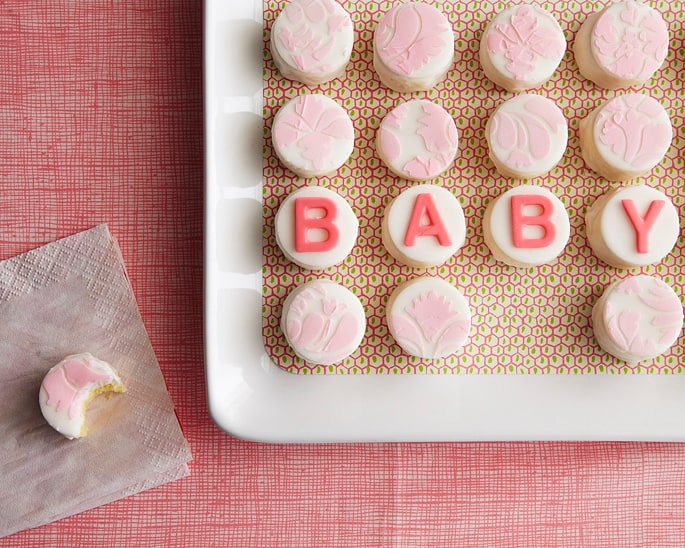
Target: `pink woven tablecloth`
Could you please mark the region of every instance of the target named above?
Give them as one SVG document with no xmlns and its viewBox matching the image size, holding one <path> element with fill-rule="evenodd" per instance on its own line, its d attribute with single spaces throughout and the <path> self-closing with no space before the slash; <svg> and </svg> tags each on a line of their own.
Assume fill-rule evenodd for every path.
<svg viewBox="0 0 685 548">
<path fill-rule="evenodd" d="M 190 477 L 37 529 L 0 539 L 0 547 L 79 546 L 287 547 L 322 546 L 685 546 L 685 446 L 675 444 L 585 443 L 300 445 L 294 446 L 261 445 L 234 440 L 213 425 L 206 408 L 202 345 L 203 122 L 202 117 L 202 6 L 200 0 L 59 0 L 45 1 L 5 0 L 0 6 L 0 259 L 106 221 L 120 244 L 140 309 L 194 457 Z"/>
</svg>

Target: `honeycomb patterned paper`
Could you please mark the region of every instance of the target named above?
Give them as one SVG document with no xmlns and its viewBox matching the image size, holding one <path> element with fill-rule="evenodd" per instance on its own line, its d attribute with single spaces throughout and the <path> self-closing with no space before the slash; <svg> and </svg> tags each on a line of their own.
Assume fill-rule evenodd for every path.
<svg viewBox="0 0 685 548">
<path fill-rule="evenodd" d="M 660 276 L 681 295 L 685 294 L 685 261 L 682 236 L 671 254 L 659 264 L 623 272 L 602 264 L 592 253 L 585 238 L 584 214 L 588 206 L 610 188 L 610 183 L 587 169 L 580 155 L 578 133 L 579 121 L 605 100 L 622 91 L 605 91 L 580 76 L 571 49 L 575 35 L 586 16 L 609 2 L 546 1 L 536 3 L 552 13 L 563 30 L 569 46 L 558 70 L 545 85 L 530 91 L 551 98 L 563 111 L 569 123 L 569 144 L 563 159 L 550 174 L 529 181 L 549 188 L 565 203 L 571 222 L 571 238 L 556 263 L 521 270 L 495 261 L 483 241 L 481 223 L 486 204 L 516 183 L 497 174 L 487 152 L 484 130 L 488 118 L 497 106 L 512 95 L 486 80 L 478 59 L 479 40 L 488 20 L 511 3 L 487 1 L 475 2 L 431 1 L 448 16 L 455 34 L 455 62 L 446 79 L 430 91 L 403 95 L 383 87 L 374 71 L 372 40 L 376 23 L 396 2 L 341 1 L 352 17 L 357 39 L 345 77 L 311 88 L 283 79 L 274 66 L 268 46 L 270 28 L 286 2 L 264 2 L 264 69 L 263 312 L 263 335 L 267 351 L 278 366 L 297 374 L 380 374 L 556 374 L 683 373 L 684 337 L 667 353 L 654 360 L 631 367 L 603 352 L 595 342 L 590 321 L 592 307 L 606 286 L 616 279 L 640 272 Z M 375 133 L 384 115 L 400 102 L 416 97 L 424 97 L 442 104 L 454 118 L 459 130 L 460 148 L 452 168 L 433 182 L 447 187 L 460 199 L 467 221 L 467 239 L 463 248 L 443 266 L 422 270 L 401 266 L 383 249 L 379 234 L 385 204 L 413 183 L 390 174 L 377 157 L 374 145 Z M 292 354 L 279 327 L 282 303 L 291 288 L 319 276 L 347 285 L 360 299 L 367 312 L 368 330 L 360 348 L 343 362 L 330 366 L 310 365 Z M 438 360 L 425 360 L 403 354 L 388 332 L 384 317 L 386 300 L 398 284 L 422 274 L 438 276 L 459 287 L 470 300 L 473 320 L 469 341 L 457 354 Z M 270 128 L 276 111 L 290 98 L 313 90 L 338 100 L 349 112 L 356 131 L 356 146 L 352 156 L 335 176 L 307 180 L 295 176 L 281 165 L 270 144 Z M 273 219 L 282 200 L 294 189 L 315 183 L 335 190 L 348 200 L 361 222 L 358 243 L 343 264 L 318 272 L 306 271 L 286 260 L 276 244 Z M 682 179 L 684 97 L 685 19 L 683 2 L 651 2 L 663 15 L 672 38 L 666 63 L 648 83 L 634 90 L 652 95 L 664 105 L 674 126 L 674 139 L 665 159 L 647 176 L 636 180 L 664 190 L 680 212 L 685 201 Z"/>
</svg>

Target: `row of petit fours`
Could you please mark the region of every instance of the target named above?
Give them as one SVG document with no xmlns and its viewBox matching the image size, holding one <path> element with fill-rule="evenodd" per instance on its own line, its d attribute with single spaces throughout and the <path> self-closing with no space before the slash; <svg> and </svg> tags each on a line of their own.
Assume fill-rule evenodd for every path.
<svg viewBox="0 0 685 548">
<path fill-rule="evenodd" d="M 601 176 L 611 181 L 626 181 L 647 174 L 663 159 L 671 144 L 673 131 L 669 115 L 660 103 L 649 95 L 638 93 L 624 93 L 605 101 L 581 121 L 579 136 L 581 153 L 587 166 Z M 535 94 L 523 93 L 506 100 L 495 109 L 484 128 L 489 156 L 498 172 L 503 176 L 518 179 L 530 179 L 548 174 L 558 164 L 566 151 L 568 138 L 568 124 L 562 112 L 552 100 Z M 274 150 L 282 163 L 299 176 L 309 178 L 335 173 L 348 160 L 354 149 L 355 138 L 354 127 L 346 110 L 334 100 L 322 94 L 304 94 L 293 98 L 281 107 L 273 120 L 271 131 Z M 399 104 L 385 115 L 376 133 L 375 146 L 378 156 L 392 173 L 407 180 L 424 181 L 436 178 L 452 167 L 459 148 L 458 130 L 452 117 L 442 106 L 426 99 L 414 99 Z"/>
<path fill-rule="evenodd" d="M 579 70 L 583 76 L 603 88 L 614 89 L 639 85 L 645 82 L 660 68 L 668 53 L 669 39 L 668 27 L 659 12 L 645 4 L 634 0 L 626 0 L 613 3 L 586 18 L 575 37 L 573 51 Z M 391 89 L 402 92 L 429 90 L 446 77 L 454 62 L 455 35 L 447 16 L 439 8 L 424 2 L 399 3 L 382 15 L 375 26 L 373 41 L 373 65 L 382 82 Z M 343 76 L 350 59 L 355 39 L 354 26 L 347 11 L 336 0 L 292 0 L 282 10 L 271 28 L 270 49 L 276 65 L 284 77 L 313 86 Z M 479 56 L 485 76 L 508 91 L 518 92 L 540 86 L 552 77 L 563 57 L 567 46 L 564 34 L 555 18 L 540 6 L 522 3 L 500 11 L 488 23 L 481 37 Z"/>
</svg>

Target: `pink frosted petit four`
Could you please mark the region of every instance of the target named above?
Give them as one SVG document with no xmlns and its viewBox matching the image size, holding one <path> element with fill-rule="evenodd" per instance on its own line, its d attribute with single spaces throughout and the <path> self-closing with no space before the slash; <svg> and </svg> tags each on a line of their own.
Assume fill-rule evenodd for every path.
<svg viewBox="0 0 685 548">
<path fill-rule="evenodd" d="M 641 85 L 651 78 L 662 65 L 667 55 L 669 46 L 669 35 L 668 28 L 660 13 L 645 3 L 632 0 L 626 0 L 612 3 L 602 10 L 589 16 L 578 31 L 574 44 L 574 54 L 581 75 L 603 88 L 612 89 Z"/>
<path fill-rule="evenodd" d="M 480 61 L 486 76 L 495 83 L 508 91 L 517 92 L 537 87 L 549 80 L 560 64 L 566 49 L 566 41 L 562 30 L 552 15 L 542 8 L 531 4 L 522 4 L 510 7 L 500 12 L 490 21 L 482 35 L 480 46 Z"/>
<path fill-rule="evenodd" d="M 350 59 L 354 41 L 354 29 L 349 15 L 339 3 L 334 0 L 292 0 L 286 5 L 277 18 L 271 30 L 270 48 L 275 64 L 284 77 L 312 86 L 317 85 L 342 76 Z"/>
<path fill-rule="evenodd" d="M 387 87 L 400 92 L 409 92 L 429 90 L 444 78 L 454 62 L 454 36 L 452 28 L 445 14 L 432 5 L 424 2 L 407 2 L 398 4 L 382 16 L 376 28 L 373 41 L 374 51 L 374 66 L 381 80 Z"/>
</svg>

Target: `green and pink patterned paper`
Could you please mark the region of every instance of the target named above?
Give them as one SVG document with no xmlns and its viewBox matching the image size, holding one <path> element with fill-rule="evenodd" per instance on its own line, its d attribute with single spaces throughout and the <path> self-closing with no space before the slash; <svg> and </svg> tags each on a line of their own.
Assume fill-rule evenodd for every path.
<svg viewBox="0 0 685 548">
<path fill-rule="evenodd" d="M 373 68 L 373 31 L 380 17 L 397 2 L 345 1 L 341 4 L 351 15 L 357 39 L 345 77 L 311 88 L 286 80 L 276 70 L 268 49 L 270 27 L 286 2 L 266 0 L 264 6 L 264 120 L 263 334 L 266 350 L 276 364 L 290 372 L 311 374 L 410 373 L 505 373 L 528 374 L 551 373 L 682 373 L 683 336 L 670 351 L 651 362 L 630 367 L 603 352 L 594 340 L 590 319 L 592 307 L 608 284 L 629 274 L 604 265 L 592 254 L 585 237 L 584 215 L 587 207 L 610 188 L 610 183 L 592 173 L 585 165 L 579 152 L 578 127 L 581 119 L 616 92 L 603 90 L 580 76 L 571 49 L 576 32 L 588 14 L 605 6 L 606 2 L 537 2 L 557 19 L 569 44 L 560 66 L 549 82 L 531 91 L 555 101 L 569 122 L 568 149 L 552 173 L 530 181 L 551 189 L 565 204 L 571 220 L 571 238 L 556 263 L 529 269 L 518 269 L 495 262 L 484 243 L 481 223 L 486 204 L 516 183 L 498 175 L 488 155 L 483 128 L 496 106 L 514 95 L 495 86 L 484 75 L 478 59 L 479 40 L 487 22 L 511 3 L 442 1 L 430 2 L 446 13 L 455 33 L 455 63 L 444 81 L 428 92 L 401 94 L 382 86 Z M 455 119 L 459 134 L 459 149 L 451 168 L 434 181 L 451 190 L 460 200 L 466 217 L 467 235 L 464 247 L 444 265 L 423 270 L 400 265 L 382 247 L 379 229 L 386 204 L 403 190 L 416 184 L 391 174 L 376 155 L 374 140 L 382 117 L 400 103 L 413 98 L 425 98 L 440 103 Z M 345 361 L 329 366 L 311 365 L 294 356 L 279 327 L 282 303 L 290 290 L 306 281 L 320 277 L 334 280 L 350 288 L 362 301 L 368 320 L 366 335 L 359 349 Z M 390 336 L 385 320 L 385 302 L 398 284 L 423 274 L 438 276 L 457 286 L 471 302 L 472 326 L 469 340 L 457 354 L 439 360 L 425 360 L 404 354 Z M 354 125 L 357 143 L 350 159 L 335 176 L 307 180 L 295 176 L 281 165 L 271 146 L 270 128 L 278 108 L 293 96 L 316 91 L 336 100 L 348 110 Z M 319 272 L 307 271 L 287 261 L 276 244 L 273 221 L 279 205 L 292 190 L 314 183 L 335 190 L 348 200 L 361 222 L 357 245 L 342 264 Z M 650 82 L 634 90 L 650 94 L 664 105 L 675 129 L 673 143 L 664 160 L 646 177 L 635 180 L 663 189 L 680 212 L 685 202 L 681 173 L 683 169 L 683 128 L 685 90 L 679 72 L 685 61 L 685 23 L 675 15 L 683 10 L 682 4 L 662 1 L 650 4 L 662 13 L 672 35 L 666 62 Z M 660 264 L 630 271 L 660 276 L 680 295 L 685 294 L 685 261 L 682 236 L 671 254 Z"/>
</svg>

